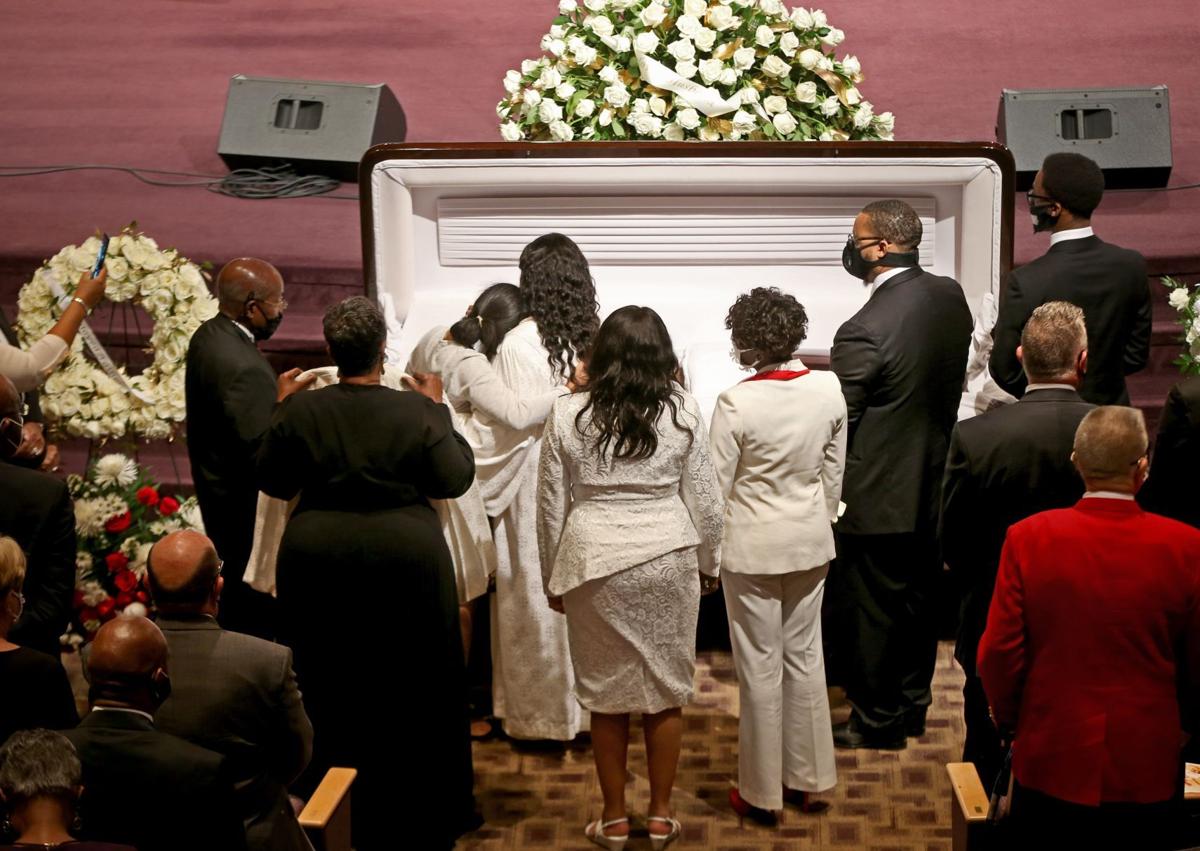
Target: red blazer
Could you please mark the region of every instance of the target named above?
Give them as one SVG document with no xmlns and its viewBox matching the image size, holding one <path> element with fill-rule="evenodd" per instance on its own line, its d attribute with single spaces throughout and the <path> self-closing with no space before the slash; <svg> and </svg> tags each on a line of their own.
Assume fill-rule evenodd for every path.
<svg viewBox="0 0 1200 851">
<path fill-rule="evenodd" d="M 1015 730 L 1013 772 L 1022 785 L 1063 800 L 1094 807 L 1103 802 L 1151 803 L 1170 799 L 1180 780 L 1180 684 L 1191 690 L 1200 682 L 1200 531 L 1170 519 L 1142 511 L 1134 502 L 1113 498 L 1082 498 L 1074 507 L 1042 512 L 1010 526 L 1002 552 L 998 579 L 978 653 L 978 671 L 999 726 Z"/>
</svg>

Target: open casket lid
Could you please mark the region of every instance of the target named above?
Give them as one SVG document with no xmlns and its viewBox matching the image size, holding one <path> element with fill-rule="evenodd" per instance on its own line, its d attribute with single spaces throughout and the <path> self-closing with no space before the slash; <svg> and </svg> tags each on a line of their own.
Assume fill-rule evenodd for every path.
<svg viewBox="0 0 1200 851">
<path fill-rule="evenodd" d="M 543 233 L 559 231 L 575 240 L 589 259 L 603 316 L 626 303 L 649 305 L 661 314 L 680 353 L 692 389 L 707 412 L 719 391 L 744 377 L 730 361 L 725 315 L 737 294 L 767 284 L 792 293 L 806 306 L 810 326 L 800 354 L 819 362 L 827 355 L 836 329 L 866 301 L 870 291 L 843 271 L 840 254 L 857 212 L 870 201 L 891 196 L 908 200 L 923 219 L 922 267 L 959 280 L 975 313 L 987 294 L 996 294 L 1011 263 L 1015 187 L 1013 158 L 1005 147 L 990 143 L 601 142 L 597 143 L 391 144 L 368 150 L 359 169 L 364 265 L 369 291 L 380 296 L 403 326 L 388 345 L 401 362 L 429 327 L 455 322 L 483 288 L 498 281 L 518 282 L 517 260 L 524 245 Z"/>
</svg>

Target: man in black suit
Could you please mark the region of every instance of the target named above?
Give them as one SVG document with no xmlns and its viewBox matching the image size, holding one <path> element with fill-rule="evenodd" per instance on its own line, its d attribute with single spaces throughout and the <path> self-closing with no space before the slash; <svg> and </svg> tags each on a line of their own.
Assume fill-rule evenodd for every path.
<svg viewBox="0 0 1200 851">
<path fill-rule="evenodd" d="M 1136 498 L 1145 510 L 1160 514 L 1200 528 L 1200 501 L 1195 493 L 1196 483 L 1200 478 L 1200 376 L 1191 376 L 1174 385 L 1170 391 L 1162 413 L 1148 478 Z"/>
<path fill-rule="evenodd" d="M 225 757 L 155 729 L 152 715 L 171 690 L 167 670 L 167 643 L 156 626 L 144 618 L 124 615 L 103 625 L 92 643 L 88 663 L 91 710 L 78 727 L 65 733 L 75 746 L 82 764 L 84 792 L 79 806 L 85 839 L 131 845 L 142 851 L 208 851 L 246 848 Z"/>
<path fill-rule="evenodd" d="M 26 554 L 27 572 L 24 585 L 25 607 L 9 636 L 11 641 L 59 657 L 59 638 L 69 624 L 75 577 L 76 539 L 73 505 L 65 482 L 49 474 L 16 466 L 11 462 L 22 444 L 24 417 L 22 398 L 8 377 L 0 376 L 0 533 L 15 539 Z"/>
<path fill-rule="evenodd" d="M 1020 398 L 1026 381 L 1015 353 L 1023 326 L 1035 307 L 1049 301 L 1066 301 L 1084 310 L 1089 344 L 1089 367 L 1079 391 L 1083 399 L 1098 405 L 1130 403 L 1124 377 L 1143 369 L 1148 361 L 1152 320 L 1150 294 L 1144 258 L 1136 252 L 1107 244 L 1094 235 L 1090 219 L 1104 191 L 1104 178 L 1098 166 L 1088 158 L 1074 153 L 1055 153 L 1046 158 L 1027 197 L 1035 232 L 1051 231 L 1051 247 L 1045 255 L 1010 273 L 993 332 L 994 346 L 988 368 L 1001 388 Z"/>
<path fill-rule="evenodd" d="M 842 258 L 847 270 L 873 287 L 867 304 L 837 330 L 830 365 L 841 381 L 848 412 L 849 438 L 842 496 L 847 508 L 837 524 L 839 556 L 831 575 L 837 600 L 831 604 L 830 630 L 846 629 L 841 675 L 853 710 L 849 723 L 835 728 L 835 744 L 841 747 L 905 748 L 907 735 L 922 735 L 936 653 L 936 637 L 929 605 L 932 587 L 940 570 L 936 527 L 947 444 L 961 397 L 973 320 L 958 282 L 920 270 L 917 251 L 922 235 L 921 220 L 906 202 L 891 200 L 870 203 L 857 217 Z"/>
<path fill-rule="evenodd" d="M 941 537 L 944 558 L 961 594 L 960 619 L 955 655 L 965 673 L 964 708 L 966 731 L 963 760 L 975 763 L 984 787 L 990 789 L 1002 765 L 1003 752 L 976 669 L 976 652 L 985 627 L 1005 537 L 1009 526 L 1040 511 L 1072 506 L 1084 493 L 1084 484 L 1071 460 L 1076 430 L 1081 420 L 1094 406 L 1084 401 L 1077 392 L 1088 363 L 1088 341 L 1082 309 L 1064 302 L 1049 302 L 1036 308 L 1026 324 L 1016 354 L 1029 381 L 1021 400 L 958 423 L 951 437 L 942 492 Z"/>
<path fill-rule="evenodd" d="M 312 751 L 313 729 L 304 708 L 288 648 L 255 637 L 223 630 L 215 620 L 223 582 L 219 557 L 208 537 L 191 530 L 171 533 L 153 545 L 148 562 L 148 579 L 158 613 L 157 623 L 169 647 L 172 693 L 154 715 L 157 728 L 227 756 L 233 768 L 249 851 L 309 851 L 310 846 L 290 804 L 287 789 L 308 764 Z"/>
<path fill-rule="evenodd" d="M 272 598 L 252 589 L 241 580 L 252 548 L 258 490 L 254 480 L 255 456 L 260 441 L 268 426 L 277 398 L 277 378 L 267 359 L 257 350 L 257 342 L 270 338 L 282 319 L 287 305 L 282 297 L 284 282 L 278 271 L 266 261 L 242 257 L 225 264 L 216 281 L 220 313 L 199 327 L 191 339 L 186 361 L 186 406 L 189 458 L 204 526 L 224 559 L 227 584 L 221 619 L 226 627 L 272 639 L 274 630 Z M 290 370 L 281 380 L 293 381 L 299 370 Z"/>
</svg>

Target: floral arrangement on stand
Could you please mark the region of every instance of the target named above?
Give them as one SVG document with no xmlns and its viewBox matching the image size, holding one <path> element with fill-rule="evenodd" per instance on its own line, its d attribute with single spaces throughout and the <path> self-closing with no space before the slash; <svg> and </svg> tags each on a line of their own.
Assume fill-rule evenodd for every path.
<svg viewBox="0 0 1200 851">
<path fill-rule="evenodd" d="M 542 58 L 524 60 L 519 70 L 508 70 L 503 84 L 508 94 L 498 105 L 501 137 L 507 141 L 648 139 L 717 141 L 746 139 L 757 140 L 835 141 L 892 139 L 894 121 L 890 113 L 877 114 L 856 87 L 864 78 L 856 56 L 836 57 L 833 49 L 844 40 L 844 32 L 829 25 L 825 12 L 798 7 L 790 9 L 780 0 L 581 0 L 559 0 L 559 15 L 541 42 Z"/>
<path fill-rule="evenodd" d="M 1169 304 L 1176 310 L 1184 332 L 1183 337 L 1184 348 L 1181 354 L 1174 362 L 1184 374 L 1200 375 L 1200 284 L 1189 285 L 1170 277 L 1164 277 L 1161 282 L 1170 290 L 1168 298 Z"/>
<path fill-rule="evenodd" d="M 129 302 L 145 309 L 155 324 L 149 340 L 154 360 L 140 375 L 128 377 L 124 367 L 116 367 L 114 377 L 86 356 L 83 336 L 77 337 L 66 360 L 47 380 L 41 391 L 41 404 L 48 421 L 70 436 L 96 439 L 136 436 L 154 439 L 169 438 L 185 417 L 184 386 L 184 362 L 190 338 L 202 322 L 215 315 L 218 308 L 200 268 L 173 249 L 162 249 L 132 223 L 111 239 L 104 265 L 108 273 L 106 299 L 115 303 Z M 23 344 L 42 338 L 58 319 L 65 299 L 67 304 L 82 274 L 93 267 L 102 241 L 93 236 L 78 246 L 66 246 L 39 268 L 18 294 L 17 332 Z"/>
<path fill-rule="evenodd" d="M 195 498 L 183 499 L 162 494 L 147 470 L 125 455 L 113 453 L 101 457 L 89 465 L 86 476 L 70 475 L 67 482 L 74 504 L 77 543 L 74 621 L 64 641 L 76 646 L 91 638 L 103 623 L 123 613 L 147 615 L 150 602 L 146 581 L 146 566 L 151 545 L 169 533 L 184 529 L 204 530 Z"/>
</svg>

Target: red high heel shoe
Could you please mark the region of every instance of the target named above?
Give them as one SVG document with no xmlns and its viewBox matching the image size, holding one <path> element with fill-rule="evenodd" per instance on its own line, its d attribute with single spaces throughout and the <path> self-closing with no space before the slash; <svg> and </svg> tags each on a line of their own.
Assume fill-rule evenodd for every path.
<svg viewBox="0 0 1200 851">
<path fill-rule="evenodd" d="M 731 787 L 729 794 L 729 802 L 733 810 L 743 819 L 747 818 L 763 826 L 774 827 L 778 825 L 778 818 L 774 812 L 752 805 L 741 797 L 737 787 Z"/>
<path fill-rule="evenodd" d="M 827 801 L 813 799 L 808 791 L 796 790 L 783 786 L 783 798 L 785 803 L 794 805 L 802 812 L 806 814 L 817 814 L 822 813 L 829 809 L 830 805 Z"/>
</svg>

